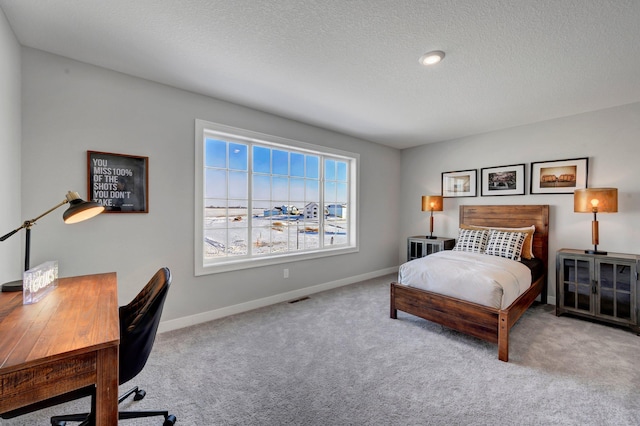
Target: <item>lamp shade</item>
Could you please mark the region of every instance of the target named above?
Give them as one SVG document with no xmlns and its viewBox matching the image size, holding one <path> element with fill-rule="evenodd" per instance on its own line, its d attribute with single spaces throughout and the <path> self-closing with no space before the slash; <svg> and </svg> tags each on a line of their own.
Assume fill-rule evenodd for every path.
<svg viewBox="0 0 640 426">
<path fill-rule="evenodd" d="M 615 188 L 587 188 L 574 191 L 574 212 L 585 213 L 614 213 L 618 211 L 618 190 Z"/>
<path fill-rule="evenodd" d="M 422 211 L 443 211 L 443 197 L 439 195 L 432 195 L 428 196 L 422 196 Z"/>
<path fill-rule="evenodd" d="M 82 200 L 77 192 L 69 191 L 66 196 L 67 201 L 70 205 L 68 209 L 63 214 L 63 219 L 66 224 L 71 224 L 80 222 L 91 218 L 103 212 L 105 208 L 97 202 L 91 201 L 86 201 Z"/>
</svg>

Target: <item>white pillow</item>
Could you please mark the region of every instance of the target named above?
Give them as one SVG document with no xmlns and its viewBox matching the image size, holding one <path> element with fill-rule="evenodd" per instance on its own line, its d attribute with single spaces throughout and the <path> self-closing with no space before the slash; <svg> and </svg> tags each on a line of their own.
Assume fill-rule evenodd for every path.
<svg viewBox="0 0 640 426">
<path fill-rule="evenodd" d="M 521 260 L 522 249 L 527 233 L 523 232 L 511 232 L 492 230 L 489 236 L 489 240 L 486 247 L 485 253 L 491 255 L 502 257 L 518 261 Z"/>
<path fill-rule="evenodd" d="M 490 231 L 484 230 L 460 229 L 458 239 L 454 248 L 453 251 L 459 251 L 477 253 L 483 253 L 486 247 Z"/>
</svg>

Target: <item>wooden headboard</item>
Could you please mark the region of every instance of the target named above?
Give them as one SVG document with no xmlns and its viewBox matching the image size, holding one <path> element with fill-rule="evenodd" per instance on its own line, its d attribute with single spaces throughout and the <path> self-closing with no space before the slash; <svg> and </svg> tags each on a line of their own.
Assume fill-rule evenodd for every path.
<svg viewBox="0 0 640 426">
<path fill-rule="evenodd" d="M 548 266 L 548 239 L 549 217 L 549 205 L 460 205 L 460 224 L 496 227 L 523 227 L 535 225 L 535 231 L 533 239 L 533 253 L 536 258 L 541 259 L 546 267 Z"/>
</svg>

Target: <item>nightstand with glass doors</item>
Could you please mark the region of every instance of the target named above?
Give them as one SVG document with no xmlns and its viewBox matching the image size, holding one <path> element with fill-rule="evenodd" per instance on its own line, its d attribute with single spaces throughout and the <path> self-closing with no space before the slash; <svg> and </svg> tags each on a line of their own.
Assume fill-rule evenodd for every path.
<svg viewBox="0 0 640 426">
<path fill-rule="evenodd" d="M 407 261 L 419 258 L 421 258 L 434 253 L 445 250 L 451 250 L 455 245 L 455 239 L 440 237 L 432 239 L 422 236 L 413 236 L 408 238 L 407 247 Z"/>
<path fill-rule="evenodd" d="M 557 252 L 556 267 L 557 271 L 556 292 L 556 316 L 565 313 L 627 327 L 640 334 L 639 307 L 638 299 L 639 295 L 638 267 L 640 262 L 640 256 L 632 254 L 611 253 L 605 254 L 587 254 L 584 250 L 562 249 Z"/>
</svg>

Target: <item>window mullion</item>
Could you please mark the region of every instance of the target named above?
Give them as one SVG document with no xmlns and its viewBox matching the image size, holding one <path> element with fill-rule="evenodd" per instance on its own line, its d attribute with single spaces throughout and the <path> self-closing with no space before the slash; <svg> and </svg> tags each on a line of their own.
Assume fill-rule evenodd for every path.
<svg viewBox="0 0 640 426">
<path fill-rule="evenodd" d="M 247 194 L 248 194 L 247 201 L 247 206 L 248 210 L 247 213 L 247 223 L 248 223 L 246 236 L 248 248 L 247 249 L 247 253 L 248 257 L 253 257 L 253 246 L 252 242 L 253 228 L 253 173 L 253 144 L 248 142 L 247 141 L 248 159 L 248 163 L 247 168 L 248 172 L 247 185 L 248 183 Z"/>
<path fill-rule="evenodd" d="M 347 207 L 345 215 L 347 219 L 344 224 L 345 228 L 345 232 L 348 237 L 347 244 L 351 244 L 351 219 L 353 212 L 354 207 L 351 202 L 352 190 L 351 185 L 352 179 L 351 174 L 352 166 L 351 162 L 347 162 L 346 165 L 347 168 L 346 173 L 347 180 L 346 185 L 347 190 L 346 197 L 346 203 Z"/>
<path fill-rule="evenodd" d="M 227 141 L 226 146 L 225 156 L 226 156 L 225 162 L 226 180 L 226 217 L 228 218 L 230 214 L 231 203 L 230 198 L 231 185 L 230 180 L 231 180 L 230 157 L 230 149 L 229 144 Z M 230 228 L 227 223 L 225 231 L 226 237 L 226 244 L 224 249 L 225 253 L 225 257 L 228 257 L 229 255 L 230 242 L 232 237 Z"/>
<path fill-rule="evenodd" d="M 319 193 L 320 199 L 319 214 L 318 245 L 319 249 L 324 249 L 324 241 L 325 211 L 325 161 L 326 159 L 324 155 L 320 155 L 320 159 L 319 182 L 320 188 Z"/>
</svg>

